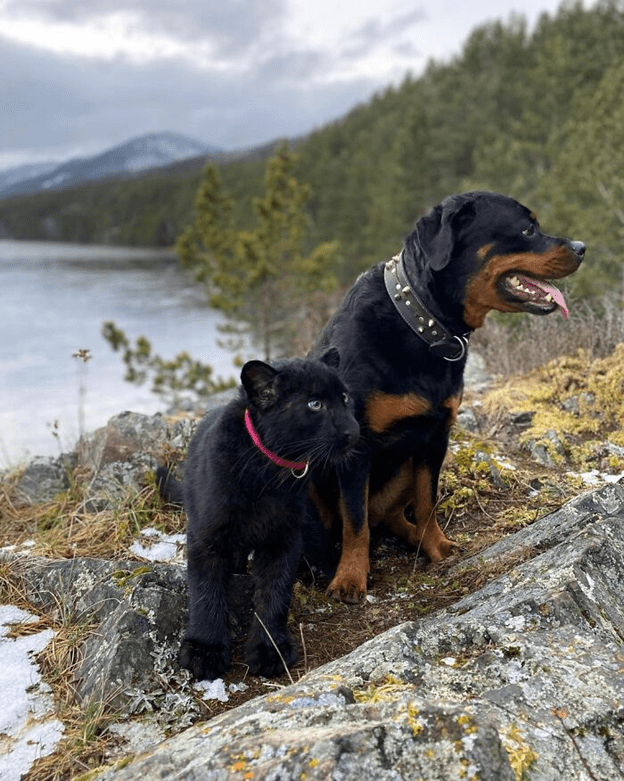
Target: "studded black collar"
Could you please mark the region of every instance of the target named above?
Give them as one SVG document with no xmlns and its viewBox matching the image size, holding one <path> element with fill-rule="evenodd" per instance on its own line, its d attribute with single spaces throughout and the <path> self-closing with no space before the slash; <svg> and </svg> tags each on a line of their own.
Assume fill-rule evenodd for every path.
<svg viewBox="0 0 624 781">
<path fill-rule="evenodd" d="M 388 294 L 395 307 L 403 319 L 416 334 L 420 338 L 428 345 L 431 353 L 448 361 L 459 361 L 466 355 L 468 347 L 469 333 L 459 336 L 451 334 L 429 313 L 410 284 L 405 271 L 403 261 L 403 252 L 386 262 L 384 272 L 384 280 Z"/>
</svg>

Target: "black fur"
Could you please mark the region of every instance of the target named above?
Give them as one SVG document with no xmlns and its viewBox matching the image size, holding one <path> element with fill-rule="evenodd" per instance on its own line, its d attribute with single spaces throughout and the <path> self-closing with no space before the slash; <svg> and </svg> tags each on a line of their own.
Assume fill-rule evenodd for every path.
<svg viewBox="0 0 624 781">
<path fill-rule="evenodd" d="M 358 601 L 366 594 L 369 520 L 385 522 L 412 545 L 421 546 L 434 561 L 449 554 L 452 547 L 435 522 L 435 506 L 439 471 L 447 449 L 449 433 L 461 399 L 466 357 L 454 363 L 432 354 L 427 344 L 402 320 L 385 288 L 383 263 L 360 275 L 310 354 L 317 355 L 334 345 L 341 353 L 340 373 L 353 396 L 362 434 L 358 457 L 339 467 L 331 474 L 314 477 L 317 505 L 326 526 L 331 518 L 340 519 L 343 537 L 342 559 L 328 593 L 345 601 Z M 410 283 L 429 312 L 453 335 L 466 335 L 480 325 L 490 309 L 548 314 L 558 306 L 545 296 L 518 295 L 512 285 L 516 273 L 533 280 L 557 279 L 575 271 L 585 254 L 583 244 L 542 234 L 534 215 L 517 201 L 496 193 L 476 192 L 450 197 L 420 220 L 405 241 L 404 264 Z"/>
<path fill-rule="evenodd" d="M 322 470 L 329 465 L 348 458 L 359 435 L 359 427 L 352 413 L 352 403 L 336 370 L 340 358 L 333 348 L 316 360 L 293 359 L 275 368 L 259 361 L 250 361 L 242 368 L 239 398 L 202 420 L 188 450 L 182 498 L 163 471 L 158 474 L 164 495 L 182 500 L 188 516 L 187 548 L 188 562 L 189 622 L 179 661 L 199 679 L 223 676 L 231 664 L 231 643 L 227 603 L 228 575 L 244 570 L 249 552 L 253 551 L 253 572 L 255 584 L 255 617 L 246 643 L 245 660 L 252 675 L 275 676 L 285 671 L 281 657 L 289 667 L 296 661 L 297 651 L 287 631 L 287 617 L 294 579 L 301 552 L 301 528 L 308 480 L 295 478 L 290 469 L 276 465 L 254 445 L 245 426 L 244 415 L 247 407 L 263 445 L 281 458 L 297 462 L 310 459 L 311 469 Z"/>
</svg>

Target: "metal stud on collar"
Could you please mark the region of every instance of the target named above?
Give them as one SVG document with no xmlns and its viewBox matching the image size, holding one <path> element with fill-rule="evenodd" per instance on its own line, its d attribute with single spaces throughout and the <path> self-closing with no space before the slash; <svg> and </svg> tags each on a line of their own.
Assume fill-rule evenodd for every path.
<svg viewBox="0 0 624 781">
<path fill-rule="evenodd" d="M 387 291 L 395 307 L 403 319 L 414 332 L 426 343 L 433 354 L 451 362 L 461 361 L 467 353 L 469 334 L 458 336 L 449 333 L 438 323 L 426 309 L 409 283 L 402 265 L 402 253 L 385 262 L 384 279 Z M 450 351 L 458 354 L 444 355 Z"/>
</svg>

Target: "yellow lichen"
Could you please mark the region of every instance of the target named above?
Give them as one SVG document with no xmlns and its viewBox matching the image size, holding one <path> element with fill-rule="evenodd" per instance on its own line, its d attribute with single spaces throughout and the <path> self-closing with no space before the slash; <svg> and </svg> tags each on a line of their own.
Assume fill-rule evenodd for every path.
<svg viewBox="0 0 624 781">
<path fill-rule="evenodd" d="M 533 412 L 530 426 L 520 435 L 520 442 L 533 441 L 544 447 L 555 463 L 563 463 L 565 459 L 580 467 L 588 465 L 607 441 L 618 446 L 624 445 L 624 345 L 619 344 L 608 357 L 592 361 L 586 351 L 580 351 L 574 356 L 561 357 L 523 376 L 510 379 L 505 385 L 491 392 L 484 401 L 484 409 L 491 419 L 501 418 L 507 413 Z M 624 458 L 612 453 L 606 465 L 614 471 L 619 471 L 624 463 Z"/>
<path fill-rule="evenodd" d="M 413 685 L 404 683 L 399 679 L 391 675 L 387 675 L 381 683 L 370 684 L 366 689 L 357 689 L 353 691 L 354 698 L 357 702 L 364 703 L 370 703 L 381 702 L 393 699 L 397 692 L 407 689 L 414 689 Z"/>
<path fill-rule="evenodd" d="M 414 702 L 410 702 L 407 707 L 407 718 L 408 724 L 411 729 L 414 736 L 419 735 L 424 729 L 424 725 L 418 720 L 419 714 L 419 710 Z"/>
<path fill-rule="evenodd" d="M 514 772 L 516 781 L 528 781 L 528 771 L 535 763 L 538 760 L 539 756 L 528 744 L 518 726 L 514 725 L 505 733 L 501 734 L 501 741 L 509 757 L 510 764 Z"/>
</svg>

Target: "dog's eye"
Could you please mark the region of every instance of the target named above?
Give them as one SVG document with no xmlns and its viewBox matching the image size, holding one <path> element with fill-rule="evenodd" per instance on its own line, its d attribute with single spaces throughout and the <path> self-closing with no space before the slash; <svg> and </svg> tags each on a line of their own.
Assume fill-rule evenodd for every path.
<svg viewBox="0 0 624 781">
<path fill-rule="evenodd" d="M 308 401 L 308 408 L 315 412 L 321 410 L 323 405 L 321 401 L 317 399 L 312 399 Z"/>
<path fill-rule="evenodd" d="M 522 231 L 523 235 L 527 236 L 528 237 L 533 236 L 535 232 L 535 225 L 531 225 Z"/>
<path fill-rule="evenodd" d="M 347 393 L 344 393 L 343 396 L 343 401 L 345 405 L 348 405 L 350 400 L 350 399 Z"/>
</svg>

